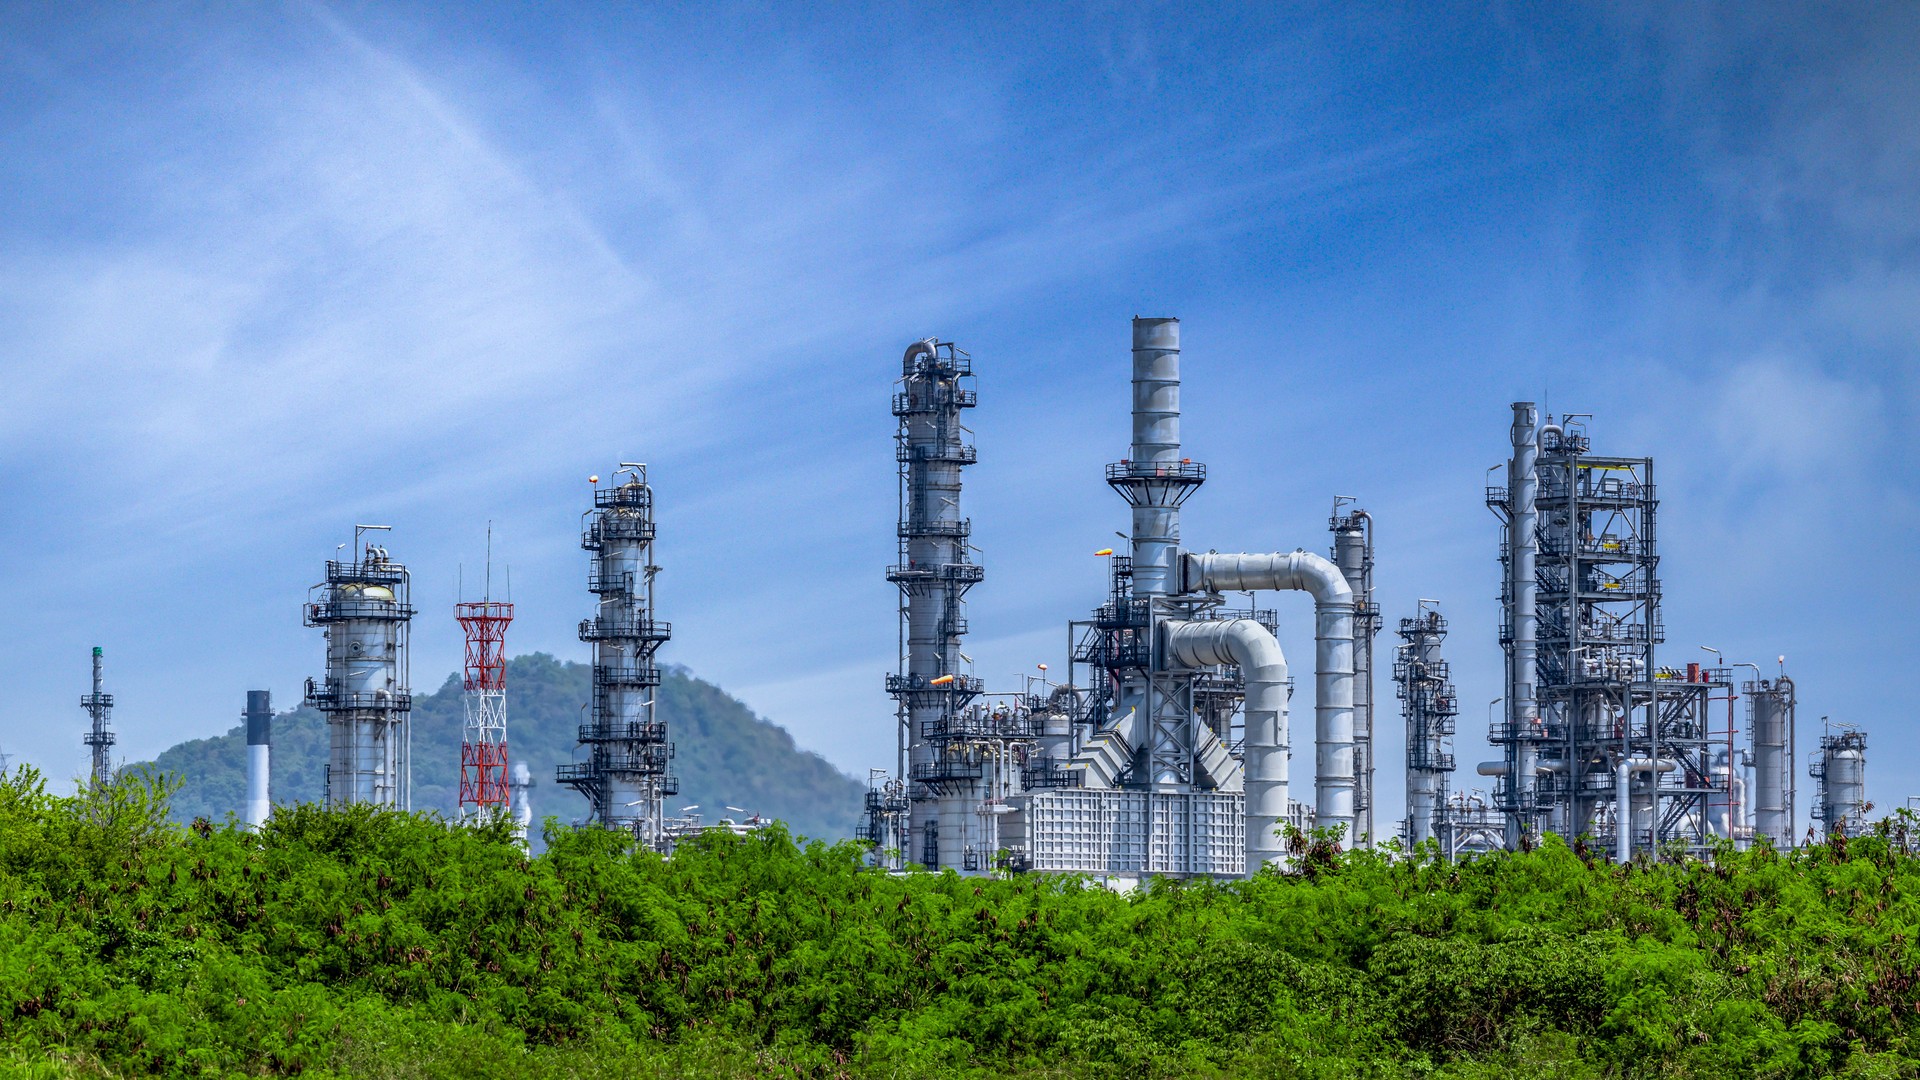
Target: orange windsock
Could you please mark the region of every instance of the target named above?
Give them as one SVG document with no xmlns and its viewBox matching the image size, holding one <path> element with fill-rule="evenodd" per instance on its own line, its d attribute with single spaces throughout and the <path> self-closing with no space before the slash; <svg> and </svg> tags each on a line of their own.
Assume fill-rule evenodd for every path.
<svg viewBox="0 0 1920 1080">
<path fill-rule="evenodd" d="M 937 677 L 931 680 L 929 685 L 934 686 L 941 686 L 950 684 L 955 681 L 955 677 L 950 674 Z"/>
<path fill-rule="evenodd" d="M 1113 553 L 1113 549 L 1109 547 L 1098 550 L 1094 554 L 1097 556 L 1111 556 Z"/>
</svg>

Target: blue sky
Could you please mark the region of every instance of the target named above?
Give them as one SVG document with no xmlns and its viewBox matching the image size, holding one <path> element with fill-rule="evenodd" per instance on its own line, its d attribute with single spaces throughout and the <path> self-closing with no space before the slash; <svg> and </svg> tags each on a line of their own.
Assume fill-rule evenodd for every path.
<svg viewBox="0 0 1920 1080">
<path fill-rule="evenodd" d="M 1803 748 L 1824 713 L 1869 729 L 1871 795 L 1885 808 L 1920 790 L 1920 758 L 1908 740 L 1920 479 L 1912 438 L 1920 374 L 1920 10 L 1910 6 L 1300 6 L 702 6 L 262 5 L 242 9 L 7 6 L 0 15 L 0 536 L 0 746 L 64 778 L 79 773 L 88 646 L 104 645 L 122 750 L 135 757 L 228 727 L 256 686 L 290 705 L 322 656 L 298 604 L 354 521 L 392 523 L 391 551 L 416 571 L 415 685 L 433 688 L 459 663 L 455 582 L 478 571 L 489 519 L 520 610 L 510 647 L 583 657 L 572 628 L 589 607 L 576 531 L 590 473 L 648 460 L 660 500 L 661 611 L 677 628 L 664 656 L 724 685 L 851 773 L 890 762 L 893 485 L 888 387 L 906 341 L 937 334 L 973 352 L 981 380 L 967 502 L 989 579 L 972 594 L 970 653 L 995 684 L 1063 653 L 1064 623 L 1102 598 L 1100 547 L 1127 518 L 1099 471 L 1125 450 L 1129 315 L 1183 318 L 1188 446 L 1212 471 L 1185 519 L 1189 547 L 1322 550 L 1333 495 L 1357 495 L 1379 520 L 1381 602 L 1390 619 L 1436 597 L 1451 620 L 1465 768 L 1485 757 L 1483 703 L 1498 695 L 1496 524 L 1479 500 L 1483 471 L 1503 455 L 1510 400 L 1593 414 L 1596 449 L 1659 459 L 1669 660 L 1787 658 L 1803 692 Z M 1382 713 L 1381 816 L 1400 813 L 1398 717 Z M 1283 645 L 1310 656 L 1309 611 L 1283 602 Z"/>
</svg>

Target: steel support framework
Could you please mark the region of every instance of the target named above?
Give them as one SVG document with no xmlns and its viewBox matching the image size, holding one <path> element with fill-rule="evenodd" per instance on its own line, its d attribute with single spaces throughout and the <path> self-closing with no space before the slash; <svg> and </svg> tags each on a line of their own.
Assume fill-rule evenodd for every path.
<svg viewBox="0 0 1920 1080">
<path fill-rule="evenodd" d="M 455 610 L 466 640 L 463 688 L 464 721 L 458 811 L 460 821 L 470 823 L 510 810 L 509 753 L 506 728 L 506 661 L 504 635 L 513 618 L 512 604 L 486 601 L 458 603 Z"/>
</svg>

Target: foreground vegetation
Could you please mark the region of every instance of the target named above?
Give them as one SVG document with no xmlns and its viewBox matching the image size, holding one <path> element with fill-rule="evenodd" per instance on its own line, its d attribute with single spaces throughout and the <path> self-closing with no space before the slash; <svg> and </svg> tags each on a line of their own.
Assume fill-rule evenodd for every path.
<svg viewBox="0 0 1920 1080">
<path fill-rule="evenodd" d="M 1717 1076 L 1920 1076 L 1920 984 L 1915 978 L 1920 860 L 1899 853 L 1905 836 L 1877 835 L 1785 856 L 1766 850 L 1623 868 L 1587 862 L 1563 845 L 1460 864 L 1337 853 L 1323 841 L 1302 859 L 1303 872 L 1228 885 L 1163 883 L 1127 896 L 1065 878 L 970 879 L 864 872 L 854 845 L 797 847 L 784 833 L 711 839 L 663 861 L 602 832 L 551 829 L 547 854 L 529 860 L 501 830 L 452 830 L 425 816 L 290 808 L 257 835 L 229 826 L 169 824 L 161 791 L 134 779 L 96 795 L 57 799 L 29 769 L 0 784 L 0 1069 L 24 1075 L 334 1075 L 407 1077 L 852 1076 Z"/>
</svg>

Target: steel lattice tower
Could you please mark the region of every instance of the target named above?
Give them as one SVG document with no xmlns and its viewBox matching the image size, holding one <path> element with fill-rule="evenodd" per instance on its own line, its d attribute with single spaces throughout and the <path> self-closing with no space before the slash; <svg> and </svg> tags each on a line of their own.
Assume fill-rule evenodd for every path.
<svg viewBox="0 0 1920 1080">
<path fill-rule="evenodd" d="M 506 656 L 503 637 L 513 617 L 513 605 L 489 600 L 457 604 L 457 618 L 466 635 L 463 706 L 464 720 L 459 797 L 460 821 L 470 823 L 509 809 L 510 799 L 505 707 Z"/>
</svg>

